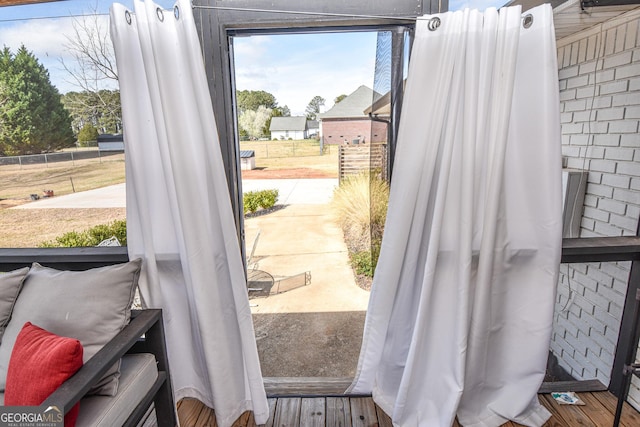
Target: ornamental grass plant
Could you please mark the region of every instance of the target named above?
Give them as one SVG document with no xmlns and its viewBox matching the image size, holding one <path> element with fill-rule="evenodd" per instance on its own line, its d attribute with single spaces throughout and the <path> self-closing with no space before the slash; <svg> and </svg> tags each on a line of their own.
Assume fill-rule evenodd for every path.
<svg viewBox="0 0 640 427">
<path fill-rule="evenodd" d="M 342 180 L 339 187 L 335 190 L 332 202 L 332 208 L 336 219 L 343 230 L 351 261 L 356 273 L 372 277 L 378 257 L 388 205 L 389 185 L 375 174 L 361 173 Z"/>
</svg>

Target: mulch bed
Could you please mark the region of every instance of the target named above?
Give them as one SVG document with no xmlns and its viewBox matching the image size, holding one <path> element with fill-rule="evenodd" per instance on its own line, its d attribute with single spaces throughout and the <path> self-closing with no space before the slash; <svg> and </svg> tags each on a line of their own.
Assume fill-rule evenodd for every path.
<svg viewBox="0 0 640 427">
<path fill-rule="evenodd" d="M 242 179 L 294 179 L 317 178 L 336 178 L 336 174 L 327 172 L 321 170 L 309 168 L 279 169 L 270 169 L 266 168 L 264 169 L 242 170 Z"/>
<path fill-rule="evenodd" d="M 354 269 L 354 277 L 357 285 L 361 288 L 366 291 L 370 291 L 371 289 L 372 282 L 372 278 L 369 277 L 361 274 L 357 274 Z"/>
</svg>

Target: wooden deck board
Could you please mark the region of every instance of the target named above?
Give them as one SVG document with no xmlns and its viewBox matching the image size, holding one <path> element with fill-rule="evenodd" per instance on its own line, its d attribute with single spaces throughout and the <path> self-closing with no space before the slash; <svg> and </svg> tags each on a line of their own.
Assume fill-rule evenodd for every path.
<svg viewBox="0 0 640 427">
<path fill-rule="evenodd" d="M 376 404 L 375 406 L 378 420 L 379 427 L 393 427 L 392 421 L 390 417 Z"/>
<path fill-rule="evenodd" d="M 326 425 L 329 425 L 339 427 L 351 427 L 351 414 L 349 398 L 345 397 L 328 397 L 326 400 Z"/>
<path fill-rule="evenodd" d="M 275 411 L 276 411 L 277 399 L 275 398 L 269 398 L 268 401 L 269 408 L 269 412 L 270 414 L 266 424 L 265 423 L 265 427 L 273 427 L 274 423 Z"/>
<path fill-rule="evenodd" d="M 627 403 L 625 403 L 623 408 L 621 420 L 621 425 L 628 427 L 635 427 L 640 426 L 640 413 Z M 613 415 L 615 412 L 617 401 L 616 397 L 610 393 L 606 393 L 593 393 L 593 396 L 597 399 L 602 402 L 605 407 L 610 410 Z"/>
<path fill-rule="evenodd" d="M 546 400 L 543 396 L 539 395 L 539 400 L 543 406 L 544 406 L 552 413 L 551 418 L 547 422 L 545 426 L 548 427 L 570 427 L 558 413 L 556 413 L 551 403 Z"/>
<path fill-rule="evenodd" d="M 315 396 L 302 398 L 296 397 L 268 398 L 270 417 L 265 427 L 346 427 L 373 426 L 388 427 L 392 426 L 391 420 L 373 401 L 371 397 L 327 397 Z M 607 427 L 612 426 L 617 400 L 611 393 L 599 391 L 576 393 L 587 404 L 583 406 L 560 405 L 548 394 L 539 394 L 539 400 L 553 415 L 544 427 L 571 427 L 580 426 Z M 178 414 L 182 427 L 217 427 L 213 411 L 194 399 L 183 399 L 178 404 Z M 640 413 L 626 403 L 620 426 L 627 427 L 640 426 Z M 252 413 L 246 412 L 235 422 L 233 427 L 257 427 Z M 521 427 L 516 423 L 508 422 L 501 427 Z M 456 419 L 453 426 L 460 427 Z"/>
<path fill-rule="evenodd" d="M 603 426 L 612 425 L 613 421 L 613 417 L 611 413 L 608 412 L 606 406 L 602 402 L 597 399 L 590 393 L 581 393 L 580 397 L 585 403 L 585 405 L 579 408 L 598 426 Z"/>
<path fill-rule="evenodd" d="M 279 400 L 276 406 L 276 411 L 274 421 L 274 426 L 282 427 L 286 426 L 289 427 L 301 425 L 300 424 L 301 398 L 287 398 L 285 399 L 279 399 Z"/>
<path fill-rule="evenodd" d="M 321 397 L 343 395 L 345 391 L 353 381 L 353 378 L 349 377 L 328 378 L 324 377 L 279 377 L 275 378 L 267 377 L 263 379 L 266 392 L 269 397 L 306 396 L 323 396 Z"/>
<path fill-rule="evenodd" d="M 361 427 L 377 426 L 377 417 L 375 405 L 371 398 L 350 398 L 351 410 L 352 427 Z"/>
<path fill-rule="evenodd" d="M 546 399 L 550 405 L 552 412 L 560 415 L 566 423 L 571 426 L 605 427 L 603 426 L 598 426 L 592 422 L 590 418 L 578 406 L 566 405 L 560 405 L 552 398 L 550 394 L 545 394 L 538 396 L 542 399 Z"/>
<path fill-rule="evenodd" d="M 301 398 L 300 427 L 324 427 L 326 420 L 326 398 Z"/>
</svg>

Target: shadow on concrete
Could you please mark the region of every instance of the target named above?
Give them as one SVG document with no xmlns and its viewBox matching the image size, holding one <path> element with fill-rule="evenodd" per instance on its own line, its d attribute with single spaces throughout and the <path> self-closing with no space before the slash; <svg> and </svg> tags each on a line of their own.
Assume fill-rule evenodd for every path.
<svg viewBox="0 0 640 427">
<path fill-rule="evenodd" d="M 366 311 L 347 311 L 342 312 L 278 313 L 253 314 L 253 318 L 263 377 L 354 377 L 359 356 Z"/>
</svg>

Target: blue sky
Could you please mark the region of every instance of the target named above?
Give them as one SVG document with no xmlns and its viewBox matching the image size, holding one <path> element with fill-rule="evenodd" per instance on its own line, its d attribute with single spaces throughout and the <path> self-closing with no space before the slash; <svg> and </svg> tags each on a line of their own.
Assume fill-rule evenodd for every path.
<svg viewBox="0 0 640 427">
<path fill-rule="evenodd" d="M 290 108 L 292 115 L 304 115 L 305 107 L 314 96 L 319 95 L 326 99 L 325 110 L 333 106 L 333 100 L 340 95 L 353 93 L 361 84 L 374 88 L 374 70 L 377 34 L 372 32 L 355 33 L 318 34 L 239 37 L 234 40 L 236 83 L 237 89 L 256 90 L 265 90 L 273 94 L 280 105 L 286 105 Z M 482 9 L 492 6 L 503 4 L 506 0 L 457 0 L 450 3 L 450 10 L 456 10 L 467 7 Z"/>
<path fill-rule="evenodd" d="M 238 89 L 263 90 L 273 93 L 280 105 L 288 105 L 293 114 L 301 114 L 312 97 L 319 94 L 327 100 L 325 108 L 330 108 L 336 95 L 352 93 L 362 84 L 372 87 L 376 45 L 376 34 L 368 32 L 339 34 L 260 36 L 234 38 L 236 69 L 236 81 Z M 54 2 L 13 7 L 0 7 L 0 45 L 8 46 L 14 51 L 22 44 L 32 51 L 49 71 L 52 82 L 62 93 L 79 89 L 68 82 L 69 78 L 59 60 L 71 61 L 65 46 L 72 29 L 73 16 L 97 12 L 103 15 L 98 18 L 104 29 L 108 30 L 108 10 L 112 0 L 66 0 Z M 482 9 L 503 4 L 507 0 L 452 0 L 449 9 L 455 10 L 467 7 Z M 167 9 L 173 5 L 172 0 L 158 0 L 158 4 Z M 133 0 L 119 1 L 131 9 Z"/>
<path fill-rule="evenodd" d="M 104 30 L 108 32 L 108 12 L 113 0 L 67 0 L 54 2 L 8 7 L 0 7 L 0 46 L 7 46 L 14 52 L 23 44 L 31 51 L 48 70 L 53 84 L 58 88 L 61 93 L 80 89 L 69 83 L 70 78 L 62 66 L 60 60 L 62 59 L 69 63 L 71 59 L 65 47 L 73 29 L 72 24 L 74 19 L 83 19 L 81 15 L 101 14 L 97 19 Z M 160 0 L 155 2 L 166 8 L 172 7 L 174 2 L 170 0 Z M 131 9 L 133 6 L 133 0 L 118 1 Z"/>
</svg>

